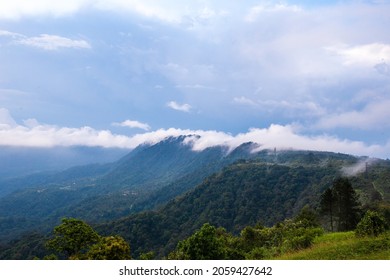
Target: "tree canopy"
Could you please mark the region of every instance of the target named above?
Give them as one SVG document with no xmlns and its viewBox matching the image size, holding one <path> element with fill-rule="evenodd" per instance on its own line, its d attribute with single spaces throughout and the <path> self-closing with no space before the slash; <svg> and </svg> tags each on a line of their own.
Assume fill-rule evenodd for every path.
<svg viewBox="0 0 390 280">
<path fill-rule="evenodd" d="M 101 237 L 90 225 L 81 220 L 73 218 L 63 218 L 62 223 L 54 228 L 54 237 L 46 243 L 47 247 L 61 254 L 70 259 L 89 259 L 104 260 L 102 259 L 113 260 L 130 259 L 130 246 L 122 237 L 118 236 Z"/>
</svg>

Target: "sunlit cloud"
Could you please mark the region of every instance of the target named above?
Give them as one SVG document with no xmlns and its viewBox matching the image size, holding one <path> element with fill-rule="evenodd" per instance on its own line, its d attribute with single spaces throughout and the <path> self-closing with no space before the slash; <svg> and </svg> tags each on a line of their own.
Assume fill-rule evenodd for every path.
<svg viewBox="0 0 390 280">
<path fill-rule="evenodd" d="M 146 123 L 143 123 L 138 121 L 130 120 L 126 120 L 120 123 L 115 123 L 111 124 L 115 126 L 125 127 L 134 128 L 138 128 L 147 131 L 148 131 L 152 128 Z"/>
<path fill-rule="evenodd" d="M 168 107 L 174 110 L 185 112 L 189 113 L 192 107 L 188 104 L 180 104 L 175 101 L 171 101 L 166 104 L 167 106 Z"/>
<path fill-rule="evenodd" d="M 390 61 L 390 45 L 381 43 L 374 43 L 370 44 L 353 46 L 342 46 L 328 47 L 327 50 L 334 53 L 338 55 L 342 58 L 343 64 L 347 66 L 354 66 L 358 65 L 365 66 L 371 66 L 371 67 L 384 61 Z"/>
<path fill-rule="evenodd" d="M 61 48 L 87 49 L 91 48 L 90 44 L 84 40 L 75 40 L 55 35 L 41 34 L 40 36 L 21 39 L 16 42 L 19 44 L 39 48 L 46 50 L 57 50 Z"/>
</svg>

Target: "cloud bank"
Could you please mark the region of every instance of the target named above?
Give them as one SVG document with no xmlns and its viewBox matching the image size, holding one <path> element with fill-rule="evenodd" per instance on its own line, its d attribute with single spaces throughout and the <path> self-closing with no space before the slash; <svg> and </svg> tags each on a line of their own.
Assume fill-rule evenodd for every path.
<svg viewBox="0 0 390 280">
<path fill-rule="evenodd" d="M 69 146 L 89 146 L 112 147 L 132 149 L 142 144 L 155 144 L 169 137 L 188 136 L 184 143 L 190 145 L 194 151 L 200 151 L 212 146 L 226 146 L 231 150 L 246 142 L 253 142 L 259 144 L 259 150 L 276 148 L 283 149 L 311 150 L 341 152 L 356 155 L 364 155 L 378 157 L 389 156 L 390 143 L 384 146 L 376 145 L 367 145 L 363 142 L 344 139 L 326 135 L 319 135 L 311 136 L 300 134 L 298 128 L 291 125 L 281 125 L 273 124 L 266 128 L 251 128 L 248 132 L 232 135 L 222 131 L 181 129 L 175 128 L 163 129 L 137 134 L 131 136 L 115 134 L 108 130 L 97 130 L 88 126 L 78 128 L 60 127 L 53 125 L 41 124 L 33 119 L 27 120 L 22 124 L 17 124 L 6 109 L 0 109 L 0 145 L 7 146 L 42 147 Z M 119 125 L 136 125 L 143 126 L 139 122 L 124 122 Z"/>
</svg>

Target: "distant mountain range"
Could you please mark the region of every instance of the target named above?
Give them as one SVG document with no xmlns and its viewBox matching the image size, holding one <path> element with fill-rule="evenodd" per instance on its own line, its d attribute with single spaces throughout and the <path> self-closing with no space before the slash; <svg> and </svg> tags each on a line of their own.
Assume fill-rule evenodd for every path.
<svg viewBox="0 0 390 280">
<path fill-rule="evenodd" d="M 94 163 L 105 163 L 112 162 L 123 156 L 129 152 L 129 150 L 113 148 L 85 147 L 80 146 L 66 147 L 41 148 L 25 147 L 0 146 L 0 180 L 1 180 L 23 176 L 44 171 L 60 171 L 75 166 L 84 165 Z"/>
<path fill-rule="evenodd" d="M 118 160 L 110 163 L 100 163 L 74 167 L 58 172 L 52 171 L 0 180 L 0 238 L 4 241 L 11 240 L 26 232 L 37 231 L 45 234 L 64 217 L 80 218 L 98 227 L 99 231 L 109 234 L 120 234 L 128 240 L 135 255 L 152 249 L 162 255 L 173 248 L 178 240 L 187 236 L 204 223 L 209 222 L 237 233 L 246 225 L 253 225 L 259 222 L 270 225 L 296 214 L 306 203 L 316 208 L 319 196 L 325 188 L 330 186 L 335 177 L 342 176 L 347 167 L 352 167 L 367 160 L 367 158 L 328 152 L 263 150 L 255 152 L 260 147 L 253 143 L 245 143 L 231 151 L 222 146 L 216 146 L 200 151 L 193 151 L 190 145 L 186 144 L 186 136 L 168 138 L 154 145 L 141 145 Z M 364 203 L 371 203 L 373 199 L 390 202 L 390 161 L 376 160 L 364 165 L 365 169 L 357 171 L 351 178 Z"/>
</svg>

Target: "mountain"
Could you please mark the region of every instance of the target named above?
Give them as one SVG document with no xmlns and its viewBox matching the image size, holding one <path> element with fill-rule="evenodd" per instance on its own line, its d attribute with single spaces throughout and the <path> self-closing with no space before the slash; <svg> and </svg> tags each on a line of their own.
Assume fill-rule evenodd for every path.
<svg viewBox="0 0 390 280">
<path fill-rule="evenodd" d="M 322 193 L 326 188 L 331 186 L 336 177 L 342 176 L 341 165 L 354 159 L 351 157 L 325 153 L 291 152 L 282 155 L 284 159 L 291 158 L 290 164 L 279 164 L 263 162 L 259 160 L 239 161 L 225 168 L 221 171 L 209 177 L 194 189 L 181 196 L 175 198 L 159 209 L 140 213 L 100 226 L 99 230 L 105 234 L 118 234 L 126 238 L 131 245 L 132 251 L 135 257 L 144 252 L 155 251 L 158 257 L 163 257 L 173 250 L 177 243 L 190 235 L 205 223 L 223 227 L 229 232 L 237 234 L 246 226 L 260 223 L 269 227 L 288 218 L 295 217 L 306 204 L 316 209 Z M 379 202 L 390 202 L 387 196 L 380 199 L 369 195 L 378 192 L 390 194 L 390 162 L 382 161 L 371 166 L 368 172 L 351 178 L 356 190 L 361 196 L 361 200 L 364 205 L 372 205 Z M 307 163 L 306 158 L 310 163 L 314 157 L 317 164 Z M 299 165 L 298 159 L 304 160 Z"/>
<path fill-rule="evenodd" d="M 129 152 L 130 150 L 113 148 L 87 147 L 76 146 L 70 147 L 37 148 L 25 147 L 0 146 L 0 182 L 9 179 L 47 171 L 55 172 L 76 166 L 100 163 L 105 163 L 112 162 L 123 156 Z"/>
<path fill-rule="evenodd" d="M 220 146 L 208 148 L 202 151 L 193 151 L 190 145 L 184 143 L 186 136 L 168 138 L 154 145 L 144 145 L 140 146 L 119 160 L 109 164 L 98 164 L 76 167 L 60 172 L 41 173 L 2 181 L 0 190 L 0 237 L 8 239 L 25 231 L 36 228 L 49 229 L 63 216 L 73 216 L 85 219 L 90 222 L 97 223 L 123 217 L 132 213 L 152 208 L 169 200 L 202 182 L 203 179 L 239 158 L 249 158 L 255 156 L 249 152 L 251 144 L 244 144 L 228 155 L 226 148 Z"/>
<path fill-rule="evenodd" d="M 205 222 L 209 222 L 233 232 L 237 233 L 245 226 L 260 222 L 266 225 L 271 225 L 294 215 L 306 204 L 315 205 L 321 192 L 332 183 L 333 179 L 348 172 L 363 202 L 382 201 L 389 202 L 390 186 L 390 162 L 382 160 L 374 161 L 349 155 L 328 152 L 260 150 L 258 145 L 251 143 L 245 143 L 231 151 L 222 146 L 211 147 L 201 151 L 195 151 L 187 143 L 186 136 L 168 138 L 153 145 L 141 145 L 117 161 L 110 163 L 78 166 L 59 172 L 41 173 L 7 180 L 0 183 L 0 190 L 8 190 L 0 196 L 0 237 L 3 242 L 20 237 L 23 245 L 23 233 L 36 231 L 43 235 L 49 232 L 64 216 L 79 218 L 93 225 L 99 225 L 99 231 L 107 234 L 118 234 L 123 236 L 130 242 L 134 255 L 154 249 L 161 257 L 176 245 L 177 241 L 188 236 Z M 358 166 L 366 167 L 363 171 Z"/>
</svg>

